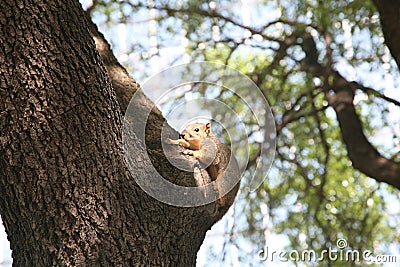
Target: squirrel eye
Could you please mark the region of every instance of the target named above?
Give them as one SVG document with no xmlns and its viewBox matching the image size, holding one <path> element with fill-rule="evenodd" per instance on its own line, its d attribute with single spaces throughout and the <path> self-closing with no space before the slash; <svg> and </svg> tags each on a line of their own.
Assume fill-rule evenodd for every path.
<svg viewBox="0 0 400 267">
<path fill-rule="evenodd" d="M 195 128 L 194 130 L 195 132 L 199 132 L 199 128 Z"/>
</svg>

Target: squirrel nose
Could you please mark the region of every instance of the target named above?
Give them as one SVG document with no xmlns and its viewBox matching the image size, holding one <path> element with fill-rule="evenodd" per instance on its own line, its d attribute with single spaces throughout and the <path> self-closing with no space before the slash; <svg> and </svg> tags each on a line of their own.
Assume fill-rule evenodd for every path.
<svg viewBox="0 0 400 267">
<path fill-rule="evenodd" d="M 185 135 L 184 133 L 183 133 L 179 135 L 180 138 L 184 139 Z"/>
</svg>

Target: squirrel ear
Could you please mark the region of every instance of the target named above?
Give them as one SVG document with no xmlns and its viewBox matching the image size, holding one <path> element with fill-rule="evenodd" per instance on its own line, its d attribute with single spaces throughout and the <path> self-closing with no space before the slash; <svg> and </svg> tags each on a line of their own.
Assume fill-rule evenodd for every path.
<svg viewBox="0 0 400 267">
<path fill-rule="evenodd" d="M 211 123 L 206 123 L 205 128 L 206 126 L 206 130 L 205 131 L 207 134 L 211 132 Z"/>
</svg>

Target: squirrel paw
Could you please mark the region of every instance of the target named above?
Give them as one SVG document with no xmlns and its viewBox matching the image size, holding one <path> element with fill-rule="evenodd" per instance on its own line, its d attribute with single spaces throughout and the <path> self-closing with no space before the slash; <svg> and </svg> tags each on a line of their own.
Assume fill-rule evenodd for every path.
<svg viewBox="0 0 400 267">
<path fill-rule="evenodd" d="M 169 138 L 166 138 L 164 141 L 165 144 L 176 145 L 180 144 L 179 143 L 178 140 L 174 140 Z"/>
<path fill-rule="evenodd" d="M 190 143 L 187 141 L 183 139 L 174 140 L 169 138 L 166 138 L 164 141 L 165 144 L 174 145 L 178 145 L 184 147 L 190 147 Z"/>
<path fill-rule="evenodd" d="M 197 160 L 198 159 L 202 156 L 201 155 L 199 151 L 196 151 L 187 149 L 182 152 L 182 153 L 186 155 L 194 156 Z"/>
<path fill-rule="evenodd" d="M 221 206 L 225 206 L 226 202 L 226 200 L 222 197 L 221 196 L 218 200 L 218 204 Z"/>
<path fill-rule="evenodd" d="M 181 152 L 186 155 L 190 155 L 193 156 L 193 153 L 194 151 L 187 149 Z"/>
<path fill-rule="evenodd" d="M 169 144 L 174 144 L 174 140 L 170 139 L 171 138 L 166 138 L 164 141 L 164 143 Z"/>
</svg>

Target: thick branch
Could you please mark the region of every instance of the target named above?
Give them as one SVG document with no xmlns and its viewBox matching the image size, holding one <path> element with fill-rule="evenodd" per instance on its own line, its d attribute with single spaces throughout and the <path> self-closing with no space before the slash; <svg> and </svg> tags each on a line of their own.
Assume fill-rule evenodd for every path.
<svg viewBox="0 0 400 267">
<path fill-rule="evenodd" d="M 400 189 L 400 163 L 384 157 L 373 147 L 364 134 L 362 124 L 357 114 L 353 103 L 355 87 L 337 72 L 335 72 L 333 87 L 334 93 L 332 94 L 327 92 L 326 97 L 329 103 L 334 109 L 336 112 L 342 134 L 342 136 L 347 148 L 349 157 L 353 164 L 353 166 L 372 178 L 373 178 L 380 182 L 385 182 L 399 189 Z"/>
<path fill-rule="evenodd" d="M 99 53 L 104 65 L 106 68 L 111 81 L 113 87 L 115 91 L 117 99 L 121 109 L 122 114 L 124 114 L 126 110 L 133 95 L 139 87 L 139 85 L 129 74 L 125 69 L 118 61 L 113 53 L 109 44 L 105 39 L 103 34 L 99 32 L 97 27 L 92 21 L 89 17 L 87 11 L 86 13 L 87 19 L 90 32 L 94 40 L 95 40 L 96 48 Z"/>
<path fill-rule="evenodd" d="M 399 189 L 400 189 L 400 164 L 381 155 L 376 149 L 368 140 L 364 134 L 362 124 L 358 116 L 353 103 L 355 90 L 360 89 L 366 92 L 366 89 L 359 87 L 357 83 L 348 81 L 337 72 L 332 70 L 329 66 L 325 67 L 316 62 L 311 66 L 303 63 L 302 70 L 309 72 L 316 76 L 320 76 L 325 77 L 325 81 L 331 74 L 333 77 L 333 84 L 324 84 L 325 96 L 329 103 L 335 110 L 341 130 L 343 140 L 347 148 L 349 158 L 352 162 L 354 167 L 374 179 L 380 182 L 385 182 Z M 371 92 L 370 88 L 367 92 Z M 333 92 L 330 90 L 332 88 Z"/>
<path fill-rule="evenodd" d="M 374 3 L 378 10 L 380 14 L 380 19 L 383 32 L 385 38 L 385 42 L 388 47 L 398 66 L 400 66 L 400 26 L 399 28 L 400 22 L 400 1 L 394 0 L 373 0 Z"/>
<path fill-rule="evenodd" d="M 206 179 L 206 177 L 198 177 L 197 173 L 194 175 L 180 171 L 170 164 L 164 153 L 161 143 L 161 132 L 172 139 L 179 134 L 166 123 L 161 111 L 146 97 L 142 94 L 136 94 L 143 96 L 139 106 L 129 107 L 134 109 L 135 116 L 134 121 L 139 120 L 144 120 L 147 122 L 146 129 L 146 145 L 147 151 L 153 164 L 160 173 L 164 173 L 166 179 L 174 183 L 186 186 L 194 186 L 195 179 Z M 96 25 L 87 16 L 90 32 L 96 43 L 96 48 L 99 53 L 108 73 L 122 111 L 125 113 L 133 95 L 136 91 L 140 89 L 140 85 L 133 79 L 122 65 L 118 61 L 113 53 L 109 44 L 102 33 L 100 33 Z M 205 223 L 206 229 L 221 218 L 225 213 L 229 207 L 224 207 L 227 209 L 222 209 Z M 191 161 L 190 165 L 198 162 L 182 155 L 177 155 L 178 160 Z M 145 114 L 146 107 L 153 107 L 148 117 L 142 116 L 142 112 Z M 198 214 L 202 213 L 199 208 Z M 206 175 L 202 171 L 201 175 Z"/>
</svg>

